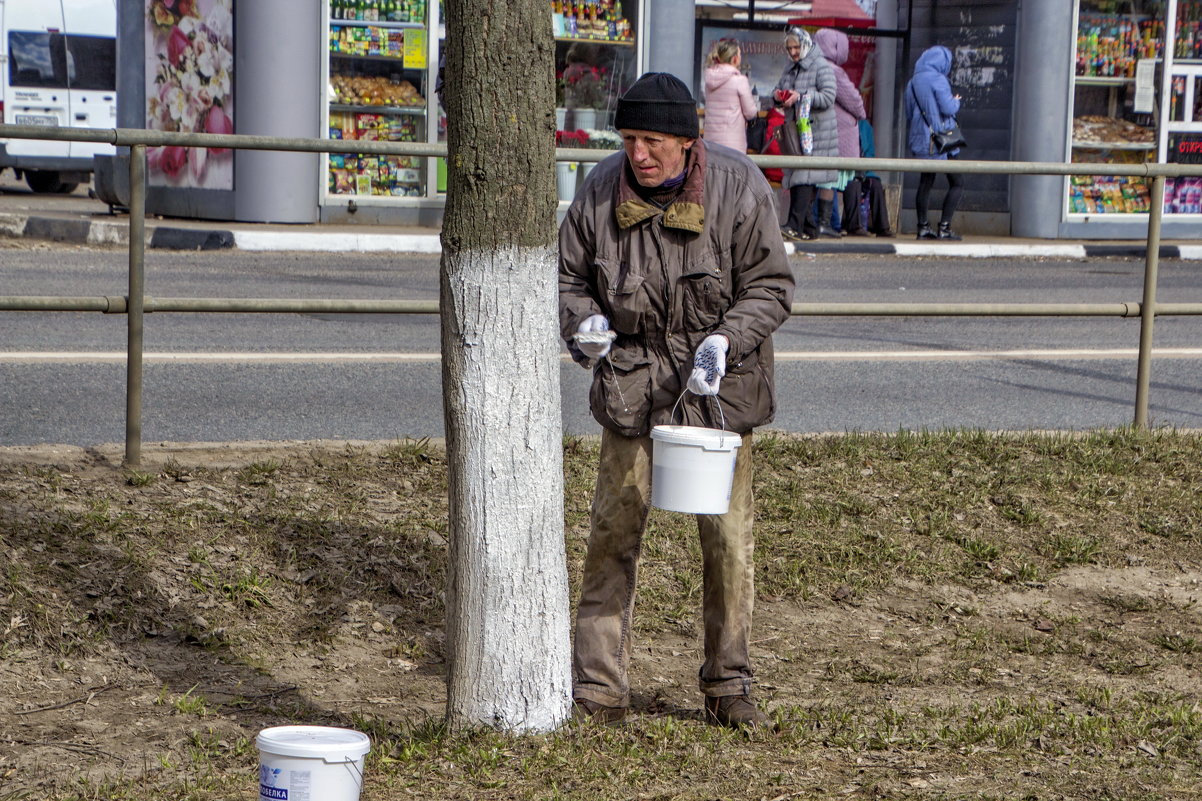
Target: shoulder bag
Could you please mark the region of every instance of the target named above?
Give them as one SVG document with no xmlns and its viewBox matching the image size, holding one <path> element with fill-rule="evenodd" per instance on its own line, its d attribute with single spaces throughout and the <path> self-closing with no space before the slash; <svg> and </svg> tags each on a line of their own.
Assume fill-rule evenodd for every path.
<svg viewBox="0 0 1202 801">
<path fill-rule="evenodd" d="M 780 156 L 799 156 L 804 155 L 797 125 L 797 115 L 795 105 L 783 106 L 784 122 L 776 128 L 773 134 L 779 146 Z"/>
<path fill-rule="evenodd" d="M 765 142 L 767 127 L 767 121 L 765 117 L 758 114 L 746 123 L 747 138 L 747 146 L 748 150 L 758 153 L 763 151 L 767 143 Z"/>
<path fill-rule="evenodd" d="M 967 144 L 957 120 L 953 119 L 950 128 L 945 131 L 936 131 L 926 115 L 911 82 L 910 90 L 916 105 L 931 132 L 930 137 L 930 153 L 942 155 L 966 146 Z"/>
</svg>

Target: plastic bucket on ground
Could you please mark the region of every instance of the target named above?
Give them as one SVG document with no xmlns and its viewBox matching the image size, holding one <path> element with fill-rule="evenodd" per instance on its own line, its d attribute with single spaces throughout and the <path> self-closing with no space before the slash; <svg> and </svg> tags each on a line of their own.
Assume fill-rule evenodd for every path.
<svg viewBox="0 0 1202 801">
<path fill-rule="evenodd" d="M 366 734 L 354 730 L 333 727 L 296 725 L 262 729 L 255 740 L 260 754 L 260 801 L 358 801 L 362 786 L 364 759 L 370 748 L 370 740 Z"/>
<path fill-rule="evenodd" d="M 650 435 L 653 441 L 652 468 L 652 505 L 665 510 L 697 514 L 725 514 L 729 508 L 737 450 L 742 444 L 742 436 L 729 431 L 691 426 L 660 425 L 653 427 Z"/>
</svg>

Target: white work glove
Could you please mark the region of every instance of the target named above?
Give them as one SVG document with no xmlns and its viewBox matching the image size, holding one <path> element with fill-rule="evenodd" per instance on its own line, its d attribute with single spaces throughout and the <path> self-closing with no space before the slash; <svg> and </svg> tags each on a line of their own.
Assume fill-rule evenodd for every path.
<svg viewBox="0 0 1202 801">
<path fill-rule="evenodd" d="M 600 359 L 609 353 L 613 339 L 617 336 L 615 332 L 611 331 L 608 319 L 604 315 L 595 314 L 582 321 L 578 327 L 577 333 L 573 338 L 577 348 L 587 357 L 591 359 Z"/>
<path fill-rule="evenodd" d="M 687 389 L 695 394 L 714 396 L 718 395 L 720 380 L 726 373 L 726 354 L 730 344 L 726 336 L 719 335 L 709 335 L 698 347 L 695 354 L 693 371 L 687 382 Z"/>
</svg>

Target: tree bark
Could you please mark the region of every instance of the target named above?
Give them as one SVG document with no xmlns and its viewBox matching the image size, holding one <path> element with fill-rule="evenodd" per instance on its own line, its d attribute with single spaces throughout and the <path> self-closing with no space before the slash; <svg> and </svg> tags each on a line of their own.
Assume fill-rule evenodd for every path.
<svg viewBox="0 0 1202 801">
<path fill-rule="evenodd" d="M 444 400 L 450 487 L 450 564 L 447 599 L 448 684 L 447 721 L 454 728 L 485 726 L 519 732 L 547 732 L 565 723 L 570 709 L 569 613 L 563 528 L 562 422 L 560 409 L 554 166 L 554 51 L 546 0 L 448 0 L 444 97 L 448 121 L 448 193 L 442 233 L 441 309 Z"/>
</svg>

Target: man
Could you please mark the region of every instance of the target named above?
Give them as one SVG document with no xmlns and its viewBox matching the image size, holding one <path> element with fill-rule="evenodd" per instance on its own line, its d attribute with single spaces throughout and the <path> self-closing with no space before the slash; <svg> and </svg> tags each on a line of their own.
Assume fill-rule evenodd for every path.
<svg viewBox="0 0 1202 801">
<path fill-rule="evenodd" d="M 628 668 L 637 564 L 649 506 L 653 425 L 674 423 L 728 429 L 744 436 L 737 456 L 730 508 L 725 515 L 697 515 L 703 553 L 705 661 L 699 672 L 707 721 L 728 726 L 766 726 L 769 718 L 752 701 L 749 647 L 753 597 L 751 428 L 771 421 L 775 410 L 771 334 L 789 316 L 794 284 L 783 248 L 772 190 L 757 167 L 742 153 L 700 141 L 695 102 L 685 84 L 667 73 L 647 73 L 618 100 L 615 121 L 626 151 L 603 160 L 590 174 L 560 227 L 560 312 L 562 333 L 576 361 L 593 369 L 590 410 L 604 429 L 573 653 L 575 716 L 613 722 L 624 718 L 629 704 Z M 673 408 L 687 388 L 692 394 Z"/>
</svg>

